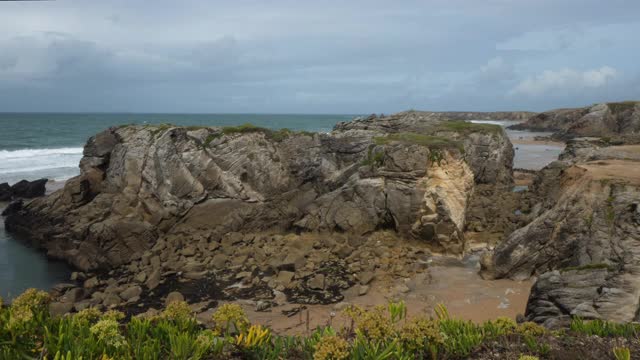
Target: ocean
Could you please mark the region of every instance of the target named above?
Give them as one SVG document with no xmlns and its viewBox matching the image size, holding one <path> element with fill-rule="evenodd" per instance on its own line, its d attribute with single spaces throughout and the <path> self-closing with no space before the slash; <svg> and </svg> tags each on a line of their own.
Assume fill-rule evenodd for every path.
<svg viewBox="0 0 640 360">
<path fill-rule="evenodd" d="M 155 124 L 168 123 L 180 125 L 230 126 L 251 123 L 257 126 L 275 129 L 283 128 L 319 132 L 329 132 L 337 122 L 350 120 L 357 115 L 233 114 L 135 114 L 75 113 L 71 114 L 23 113 L 0 113 L 0 183 L 7 182 L 12 184 L 23 179 L 32 180 L 43 178 L 58 181 L 63 181 L 79 174 L 78 164 L 82 156 L 83 145 L 89 137 L 111 126 L 125 124 Z M 26 246 L 5 232 L 3 219 L 0 219 L 0 297 L 10 298 L 30 287 L 45 289 L 56 283 L 68 281 L 71 270 L 65 263 L 48 261 L 45 255 Z M 7 204 L 0 203 L 0 213 Z"/>
</svg>

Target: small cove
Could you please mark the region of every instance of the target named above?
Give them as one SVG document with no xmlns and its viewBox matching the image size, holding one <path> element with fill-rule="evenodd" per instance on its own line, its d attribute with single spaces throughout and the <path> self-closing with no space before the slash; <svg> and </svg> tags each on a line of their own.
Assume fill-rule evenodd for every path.
<svg viewBox="0 0 640 360">
<path fill-rule="evenodd" d="M 25 290 L 29 288 L 36 288 L 48 290 L 53 284 L 68 281 L 71 270 L 69 266 L 62 262 L 49 260 L 44 253 L 38 251 L 20 242 L 5 231 L 4 222 L 4 216 L 0 220 L 0 295 L 5 299 L 11 299 Z M 0 203 L 0 213 L 6 207 L 7 203 Z"/>
</svg>

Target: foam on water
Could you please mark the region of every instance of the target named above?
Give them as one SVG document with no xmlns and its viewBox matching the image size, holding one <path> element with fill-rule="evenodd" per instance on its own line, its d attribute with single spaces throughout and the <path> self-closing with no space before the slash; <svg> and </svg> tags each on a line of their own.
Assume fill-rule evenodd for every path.
<svg viewBox="0 0 640 360">
<path fill-rule="evenodd" d="M 63 147 L 65 148 L 6 150 L 0 150 L 0 183 L 7 182 L 11 184 L 24 179 L 32 180 L 40 178 L 47 178 L 55 180 L 65 180 L 78 174 L 79 172 L 78 165 L 82 155 L 82 147 Z"/>
</svg>

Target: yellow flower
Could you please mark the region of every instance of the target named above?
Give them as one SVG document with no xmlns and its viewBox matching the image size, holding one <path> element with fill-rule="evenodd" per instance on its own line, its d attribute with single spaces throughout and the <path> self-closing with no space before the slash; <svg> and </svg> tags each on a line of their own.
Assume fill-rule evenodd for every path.
<svg viewBox="0 0 640 360">
<path fill-rule="evenodd" d="M 354 321 L 356 326 L 356 332 L 372 340 L 384 340 L 394 333 L 394 330 L 392 322 L 385 314 L 385 306 L 378 306 L 370 311 L 366 311 L 360 307 L 356 306 L 352 306 L 344 310 L 344 313 Z"/>
<path fill-rule="evenodd" d="M 239 334 L 236 338 L 236 344 L 240 347 L 246 348 L 250 348 L 261 345 L 269 341 L 271 335 L 269 328 L 264 328 L 260 325 L 252 325 L 249 329 L 247 333 L 243 333 Z"/>
<path fill-rule="evenodd" d="M 48 293 L 37 289 L 30 288 L 25 291 L 12 302 L 12 307 L 25 307 L 31 310 L 35 310 L 39 308 L 42 308 L 49 303 L 50 297 Z"/>
<path fill-rule="evenodd" d="M 497 317 L 493 322 L 493 323 L 497 328 L 500 334 L 507 334 L 512 332 L 516 329 L 517 325 L 517 324 L 513 319 L 506 317 Z"/>
<path fill-rule="evenodd" d="M 349 354 L 349 343 L 341 337 L 335 336 L 323 336 L 320 340 L 316 346 L 313 358 L 315 360 L 343 360 L 348 358 Z"/>
<path fill-rule="evenodd" d="M 101 311 L 96 308 L 92 307 L 91 307 L 84 309 L 74 315 L 73 316 L 74 319 L 78 321 L 85 321 L 89 323 L 91 323 L 98 320 L 102 315 Z"/>
<path fill-rule="evenodd" d="M 547 330 L 544 327 L 533 322 L 525 322 L 519 325 L 518 325 L 516 330 L 519 334 L 533 336 L 540 336 L 545 334 Z"/>
<path fill-rule="evenodd" d="M 10 309 L 10 316 L 9 325 L 12 329 L 22 324 L 28 323 L 34 318 L 34 314 L 30 308 L 26 306 L 12 306 Z"/>
<path fill-rule="evenodd" d="M 125 318 L 125 314 L 122 312 L 115 310 L 109 310 L 102 315 L 102 319 L 108 319 L 112 320 L 119 321 Z"/>
<path fill-rule="evenodd" d="M 521 355 L 518 360 L 539 360 L 539 358 L 535 356 L 527 355 Z"/>
<path fill-rule="evenodd" d="M 249 327 L 250 323 L 246 314 L 240 305 L 228 303 L 222 305 L 216 310 L 212 316 L 212 318 L 215 324 L 215 329 L 222 333 L 226 333 L 230 331 L 232 326 L 234 326 L 236 331 L 240 333 L 245 331 Z"/>
<path fill-rule="evenodd" d="M 423 318 L 417 318 L 406 324 L 400 331 L 400 338 L 407 348 L 412 351 L 424 349 L 428 346 L 443 344 L 444 339 L 437 321 Z"/>
<path fill-rule="evenodd" d="M 161 317 L 168 320 L 177 321 L 187 321 L 193 318 L 193 313 L 191 309 L 188 304 L 184 301 L 173 301 L 167 305 L 166 309 L 162 312 Z"/>
</svg>

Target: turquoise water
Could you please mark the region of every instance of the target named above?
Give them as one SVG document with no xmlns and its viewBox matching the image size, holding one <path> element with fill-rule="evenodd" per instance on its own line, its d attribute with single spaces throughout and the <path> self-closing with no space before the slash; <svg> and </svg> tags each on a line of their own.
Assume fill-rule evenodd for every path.
<svg viewBox="0 0 640 360">
<path fill-rule="evenodd" d="M 168 123 L 179 125 L 228 126 L 251 123 L 257 126 L 275 129 L 285 128 L 318 132 L 329 132 L 337 122 L 351 120 L 354 115 L 235 114 L 62 114 L 28 113 L 0 113 L 0 183 L 7 182 L 11 184 L 23 179 L 32 180 L 43 178 L 58 180 L 64 180 L 79 174 L 78 164 L 82 155 L 82 147 L 89 137 L 111 126 L 125 124 L 153 124 Z M 45 255 L 18 242 L 5 232 L 3 218 L 0 227 L 0 296 L 7 298 L 20 293 L 30 287 L 47 289 L 53 284 L 67 280 L 71 270 L 65 264 L 47 261 Z M 0 209 L 7 205 L 0 203 Z"/>
</svg>

